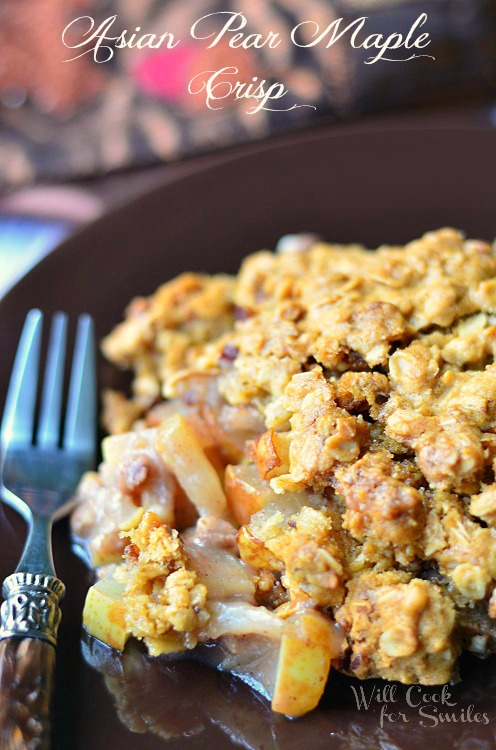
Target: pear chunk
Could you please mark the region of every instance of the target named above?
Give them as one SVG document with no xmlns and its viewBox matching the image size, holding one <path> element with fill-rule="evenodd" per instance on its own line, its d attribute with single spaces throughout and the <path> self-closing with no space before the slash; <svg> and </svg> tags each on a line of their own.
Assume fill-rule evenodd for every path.
<svg viewBox="0 0 496 750">
<path fill-rule="evenodd" d="M 323 693 L 330 669 L 331 659 L 336 654 L 336 632 L 333 623 L 323 615 L 315 612 L 295 615 L 289 619 L 293 626 L 289 632 L 282 637 L 271 709 L 277 712 L 293 717 L 301 716 L 317 706 Z"/>
<path fill-rule="evenodd" d="M 87 594 L 83 614 L 83 625 L 91 635 L 119 651 L 123 651 L 130 634 L 126 624 L 126 608 L 123 600 L 124 586 L 113 578 L 105 578 L 92 585 Z"/>
</svg>

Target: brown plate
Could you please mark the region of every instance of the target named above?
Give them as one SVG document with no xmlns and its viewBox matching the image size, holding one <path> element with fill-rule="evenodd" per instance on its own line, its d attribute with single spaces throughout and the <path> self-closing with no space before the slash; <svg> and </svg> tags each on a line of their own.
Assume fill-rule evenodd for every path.
<svg viewBox="0 0 496 750">
<path fill-rule="evenodd" d="M 453 225 L 478 238 L 493 239 L 496 234 L 496 133 L 488 129 L 403 129 L 354 126 L 320 130 L 225 154 L 196 170 L 190 163 L 183 175 L 110 214 L 75 235 L 39 264 L 0 303 L 0 396 L 4 396 L 17 340 L 26 311 L 36 305 L 48 313 L 61 308 L 74 315 L 85 310 L 94 316 L 99 337 L 117 322 L 131 296 L 152 292 L 159 283 L 184 270 L 235 271 L 243 255 L 260 247 L 272 247 L 281 234 L 309 230 L 337 242 L 360 241 L 372 247 L 382 242 L 402 243 L 438 226 Z M 55 553 L 58 574 L 67 585 L 59 651 L 55 747 L 65 750 L 151 749 L 166 746 L 185 749 L 239 745 L 267 748 L 426 748 L 443 741 L 446 747 L 490 749 L 496 742 L 496 673 L 494 659 L 482 662 L 466 656 L 461 665 L 462 682 L 450 690 L 449 704 L 429 701 L 440 690 L 427 688 L 411 697 L 427 701 L 423 717 L 418 707 L 406 704 L 406 688 L 398 685 L 394 694 L 379 694 L 369 707 L 358 709 L 354 692 L 359 684 L 333 673 L 321 709 L 294 723 L 271 715 L 265 702 L 238 681 L 186 661 L 172 665 L 147 658 L 134 645 L 122 659 L 93 642 L 80 645 L 81 610 L 91 575 L 71 551 L 65 521 L 56 532 Z M 24 532 L 22 523 L 8 510 L 0 516 L 1 547 L 0 574 L 4 578 L 17 564 Z M 107 386 L 117 375 L 101 362 L 100 383 Z M 367 699 L 382 682 L 365 682 L 363 686 Z"/>
</svg>

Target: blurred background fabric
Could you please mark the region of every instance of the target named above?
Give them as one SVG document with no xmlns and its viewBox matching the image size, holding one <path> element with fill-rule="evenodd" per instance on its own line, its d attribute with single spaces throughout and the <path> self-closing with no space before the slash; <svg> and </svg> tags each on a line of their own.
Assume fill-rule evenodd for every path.
<svg viewBox="0 0 496 750">
<path fill-rule="evenodd" d="M 256 0 L 0 0 L 0 189 L 101 175 L 124 168 L 146 166 L 253 140 L 331 119 L 350 118 L 381 111 L 496 96 L 496 0 Z M 367 16 L 366 34 L 406 33 L 420 14 L 429 14 L 425 29 L 433 39 L 427 51 L 437 59 L 421 58 L 407 62 L 363 63 L 370 51 L 350 47 L 349 35 L 327 50 L 324 44 L 301 49 L 290 43 L 290 29 L 303 21 L 314 20 L 323 28 L 341 16 L 345 25 L 361 16 Z M 246 116 L 247 100 L 222 102 L 223 108 L 209 111 L 202 96 L 188 94 L 188 81 L 197 73 L 233 65 L 239 69 L 239 80 L 263 79 L 282 82 L 290 92 L 279 102 L 290 108 L 293 103 L 314 105 L 283 112 L 262 111 Z M 80 16 L 90 15 L 99 22 L 115 14 L 117 18 L 110 32 L 114 36 L 139 26 L 142 33 L 172 32 L 182 41 L 175 49 L 119 49 L 108 63 L 96 64 L 89 53 L 67 63 L 62 61 L 80 52 L 64 48 L 60 35 L 69 22 Z M 282 43 L 275 49 L 232 49 L 225 41 L 209 51 L 205 42 L 193 40 L 188 32 L 194 20 L 218 10 L 244 13 L 248 21 L 247 33 L 281 32 Z"/>
</svg>

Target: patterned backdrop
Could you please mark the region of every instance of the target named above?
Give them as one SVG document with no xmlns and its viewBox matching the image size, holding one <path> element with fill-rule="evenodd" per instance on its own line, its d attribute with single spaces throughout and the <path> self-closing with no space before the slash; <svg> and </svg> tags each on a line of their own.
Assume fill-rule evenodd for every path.
<svg viewBox="0 0 496 750">
<path fill-rule="evenodd" d="M 242 142 L 325 119 L 350 117 L 381 110 L 496 93 L 496 0 L 271 0 L 109 0 L 2 0 L 0 8 L 0 186 L 4 188 L 39 181 L 50 181 L 98 174 L 135 165 L 145 165 Z M 367 33 L 407 32 L 421 12 L 426 12 L 432 42 L 428 50 L 437 60 L 425 58 L 399 63 L 382 61 L 372 65 L 363 62 L 370 53 L 352 48 L 347 37 L 327 50 L 324 43 L 311 48 L 299 48 L 289 42 L 289 31 L 301 21 L 316 20 L 323 28 L 341 16 L 345 25 L 360 16 L 367 15 Z M 89 14 L 99 22 L 116 13 L 111 35 L 140 26 L 143 32 L 171 31 L 183 41 L 175 48 L 116 50 L 111 62 L 97 65 L 88 53 L 70 62 L 61 62 L 80 51 L 66 50 L 61 41 L 62 31 L 71 20 Z M 238 67 L 240 80 L 263 79 L 282 82 L 289 91 L 283 100 L 286 108 L 295 103 L 308 105 L 285 112 L 260 111 L 247 116 L 247 100 L 223 100 L 223 108 L 209 111 L 202 96 L 187 92 L 188 81 L 197 73 L 226 66 Z M 209 51 L 206 43 L 193 40 L 188 32 L 194 20 L 218 10 L 244 13 L 248 21 L 247 32 L 280 32 L 282 42 L 276 49 L 232 49 L 225 40 Z"/>
</svg>

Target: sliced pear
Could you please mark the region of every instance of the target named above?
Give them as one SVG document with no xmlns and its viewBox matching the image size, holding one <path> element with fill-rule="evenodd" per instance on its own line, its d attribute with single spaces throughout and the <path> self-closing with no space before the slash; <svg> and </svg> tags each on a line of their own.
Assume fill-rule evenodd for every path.
<svg viewBox="0 0 496 750">
<path fill-rule="evenodd" d="M 324 615 L 315 612 L 295 615 L 286 621 L 288 624 L 291 619 L 293 627 L 282 637 L 271 709 L 277 712 L 293 717 L 301 716 L 317 706 L 323 693 L 330 669 L 331 659 L 335 652 L 335 629 L 332 622 Z"/>
<path fill-rule="evenodd" d="M 226 498 L 218 474 L 206 455 L 202 443 L 194 429 L 185 417 L 178 414 L 164 421 L 158 429 L 155 445 L 157 451 L 168 467 L 175 475 L 179 483 L 188 497 L 195 506 L 200 516 L 211 515 L 225 517 L 226 509 Z"/>
<path fill-rule="evenodd" d="M 140 506 L 134 506 L 134 510 L 133 510 L 127 515 L 123 516 L 123 517 L 119 524 L 120 531 L 126 532 L 136 528 L 140 523 L 145 512 L 144 508 Z M 156 512 L 155 507 L 151 509 L 154 512 Z"/>
<path fill-rule="evenodd" d="M 104 462 L 108 465 L 113 466 L 117 465 L 120 461 L 125 453 L 129 451 L 144 450 L 148 449 L 152 447 L 157 433 L 157 428 L 149 428 L 138 432 L 132 431 L 129 432 L 105 437 L 102 442 L 102 454 Z"/>
<path fill-rule="evenodd" d="M 91 563 L 94 568 L 99 568 L 105 565 L 121 563 L 125 546 L 128 543 L 125 538 L 121 537 L 120 532 L 128 532 L 138 526 L 145 512 L 144 507 L 138 507 L 133 503 L 124 499 L 115 516 L 118 527 L 96 535 L 91 541 L 88 546 L 91 559 Z"/>
<path fill-rule="evenodd" d="M 89 545 L 89 550 L 91 561 L 91 565 L 95 568 L 100 568 L 101 566 L 121 563 L 123 551 L 125 545 L 119 535 L 119 531 L 115 529 L 110 531 L 96 535 L 91 541 Z"/>
<path fill-rule="evenodd" d="M 91 586 L 87 594 L 83 614 L 83 624 L 90 634 L 117 650 L 122 651 L 130 635 L 126 622 L 126 608 L 123 600 L 124 586 L 113 578 L 107 578 L 99 581 Z"/>
<path fill-rule="evenodd" d="M 249 523 L 252 515 L 263 508 L 277 497 L 267 482 L 261 479 L 256 465 L 242 465 L 227 465 L 225 472 L 225 490 L 228 507 L 234 519 L 240 525 Z"/>
<path fill-rule="evenodd" d="M 152 656 L 158 656 L 165 654 L 178 653 L 187 649 L 178 634 L 168 633 L 160 637 L 148 637 L 144 639 L 148 652 Z"/>
</svg>

